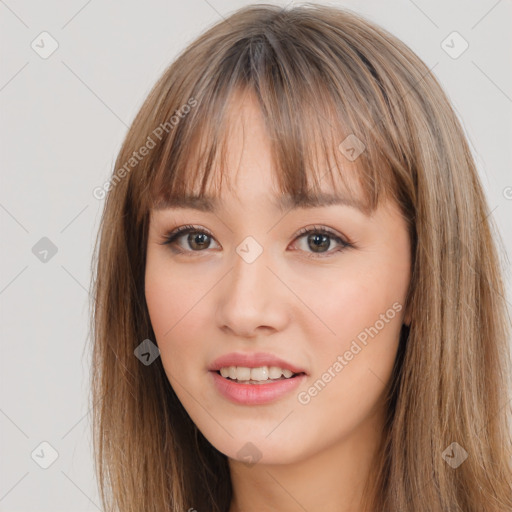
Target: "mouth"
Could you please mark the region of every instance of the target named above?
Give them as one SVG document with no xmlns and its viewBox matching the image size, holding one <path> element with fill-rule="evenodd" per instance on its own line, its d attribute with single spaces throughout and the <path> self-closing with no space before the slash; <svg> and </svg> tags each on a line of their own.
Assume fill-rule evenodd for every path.
<svg viewBox="0 0 512 512">
<path fill-rule="evenodd" d="M 222 356 L 213 361 L 208 367 L 215 389 L 223 398 L 240 405 L 257 405 L 276 401 L 288 395 L 308 378 L 306 370 L 271 353 L 257 352 L 233 352 Z"/>
<path fill-rule="evenodd" d="M 230 382 L 246 385 L 263 385 L 296 378 L 306 374 L 303 372 L 294 372 L 288 369 L 275 366 L 265 366 L 253 368 L 247 367 L 225 366 L 215 372 L 216 374 Z"/>
<path fill-rule="evenodd" d="M 273 403 L 288 396 L 304 382 L 307 377 L 306 372 L 299 372 L 295 373 L 289 370 L 283 370 L 278 367 L 269 368 L 265 374 L 265 367 L 250 368 L 246 367 L 223 367 L 219 370 L 210 370 L 209 373 L 212 377 L 214 388 L 221 397 L 235 404 L 247 406 L 261 405 Z M 237 374 L 241 368 L 241 375 Z M 278 377 L 278 369 L 281 372 Z M 253 376 L 258 377 L 253 380 Z M 281 374 L 285 371 L 286 375 Z"/>
</svg>

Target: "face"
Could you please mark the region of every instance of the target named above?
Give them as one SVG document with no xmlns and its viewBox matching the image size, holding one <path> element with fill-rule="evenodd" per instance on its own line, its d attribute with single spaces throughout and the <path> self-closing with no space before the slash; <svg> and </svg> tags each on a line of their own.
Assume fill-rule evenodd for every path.
<svg viewBox="0 0 512 512">
<path fill-rule="evenodd" d="M 280 209 L 277 203 L 281 198 L 274 183 L 269 144 L 256 102 L 247 96 L 233 118 L 233 135 L 230 140 L 228 173 L 232 186 L 223 188 L 213 211 L 176 205 L 151 212 L 145 280 L 146 301 L 165 372 L 176 394 L 199 430 L 220 451 L 235 460 L 253 459 L 265 463 L 292 463 L 355 439 L 383 411 L 383 393 L 396 356 L 410 274 L 410 250 L 406 224 L 395 205 L 384 202 L 371 216 L 346 203 Z M 177 227 L 192 226 L 191 231 L 176 233 Z M 334 192 L 325 184 L 324 193 Z M 263 385 L 254 383 L 270 377 Z"/>
</svg>

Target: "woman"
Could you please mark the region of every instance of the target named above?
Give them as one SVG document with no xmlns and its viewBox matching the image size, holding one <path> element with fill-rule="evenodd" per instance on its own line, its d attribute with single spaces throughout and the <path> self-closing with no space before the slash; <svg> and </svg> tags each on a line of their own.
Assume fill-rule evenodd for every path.
<svg viewBox="0 0 512 512">
<path fill-rule="evenodd" d="M 152 90 L 128 132 L 111 179 L 96 250 L 93 371 L 94 443 L 104 510 L 313 511 L 512 511 L 508 329 L 503 286 L 482 188 L 461 126 L 437 80 L 410 49 L 389 33 L 349 11 L 314 4 L 286 9 L 268 5 L 255 5 L 241 9 L 200 36 L 169 67 Z"/>
</svg>

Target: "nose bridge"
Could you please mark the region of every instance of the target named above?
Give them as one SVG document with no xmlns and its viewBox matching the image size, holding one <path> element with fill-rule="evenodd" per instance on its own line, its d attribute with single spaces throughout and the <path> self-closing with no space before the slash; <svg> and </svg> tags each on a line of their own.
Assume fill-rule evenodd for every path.
<svg viewBox="0 0 512 512">
<path fill-rule="evenodd" d="M 280 284 L 268 267 L 271 267 L 270 251 L 265 250 L 253 237 L 247 237 L 236 249 L 233 259 L 233 267 L 224 286 L 219 307 L 219 320 L 222 326 L 227 326 L 234 332 L 240 335 L 248 336 L 260 327 L 281 329 L 286 319 L 285 303 L 277 298 L 279 294 L 276 287 Z"/>
<path fill-rule="evenodd" d="M 230 291 L 229 292 L 230 298 L 240 307 L 251 309 L 262 308 L 268 299 L 268 293 L 271 287 L 268 279 L 272 275 L 268 268 L 270 264 L 268 251 L 251 237 L 248 237 L 236 247 L 235 254 L 233 258 L 233 269 L 231 273 Z"/>
</svg>

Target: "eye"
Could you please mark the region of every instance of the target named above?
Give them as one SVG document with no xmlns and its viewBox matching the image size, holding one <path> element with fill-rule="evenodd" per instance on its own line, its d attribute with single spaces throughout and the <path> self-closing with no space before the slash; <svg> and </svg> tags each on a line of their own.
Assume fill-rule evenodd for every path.
<svg viewBox="0 0 512 512">
<path fill-rule="evenodd" d="M 169 245 L 174 252 L 183 254 L 185 253 L 200 252 L 204 249 L 210 248 L 211 242 L 214 240 L 212 235 L 207 230 L 190 225 L 186 225 L 178 228 L 164 237 L 165 239 L 162 245 Z M 178 242 L 185 237 L 185 242 L 188 246 L 186 249 Z"/>
<path fill-rule="evenodd" d="M 332 231 L 324 227 L 313 226 L 312 228 L 305 228 L 300 231 L 296 239 L 297 240 L 304 239 L 301 250 L 305 251 L 307 257 L 314 258 L 321 258 L 336 253 L 353 246 L 352 244 L 346 241 Z M 339 247 L 335 250 L 328 250 L 333 244 L 334 241 Z M 311 248 L 311 252 L 307 251 Z"/>
<path fill-rule="evenodd" d="M 346 241 L 334 232 L 324 227 L 319 227 L 315 226 L 311 228 L 305 228 L 300 231 L 294 241 L 305 239 L 305 246 L 299 249 L 306 253 L 306 257 L 319 258 L 327 256 L 353 246 L 351 243 Z M 192 255 L 190 254 L 201 252 L 205 249 L 209 249 L 214 238 L 210 233 L 203 228 L 199 228 L 192 225 L 184 225 L 165 235 L 162 245 L 169 245 L 172 251 L 176 253 Z M 328 250 L 333 244 L 333 242 L 339 246 L 336 250 Z M 188 247 L 184 247 L 180 242 L 184 239 Z M 311 248 L 311 252 L 307 251 Z"/>
</svg>

